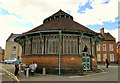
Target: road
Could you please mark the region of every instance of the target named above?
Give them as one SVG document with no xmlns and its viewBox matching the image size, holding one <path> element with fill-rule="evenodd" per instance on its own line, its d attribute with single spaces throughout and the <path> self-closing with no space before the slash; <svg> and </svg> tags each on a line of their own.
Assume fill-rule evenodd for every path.
<svg viewBox="0 0 120 83">
<path fill-rule="evenodd" d="M 103 65 L 98 66 L 105 71 L 101 73 L 91 74 L 84 76 L 64 76 L 50 75 L 46 75 L 44 76 L 40 74 L 38 75 L 33 76 L 28 78 L 24 76 L 25 77 L 21 76 L 23 77 L 17 77 L 22 81 L 118 81 L 118 66 L 116 65 L 112 65 L 108 67 L 110 68 L 107 68 Z M 4 64 L 3 67 L 8 70 L 12 72 L 13 74 L 14 70 L 14 65 L 10 64 Z"/>
<path fill-rule="evenodd" d="M 1 83 L 6 83 L 7 82 L 12 83 L 13 81 L 13 80 L 10 76 L 6 74 L 4 70 L 2 68 L 2 64 L 0 62 L 0 83 L 3 82 Z"/>
</svg>

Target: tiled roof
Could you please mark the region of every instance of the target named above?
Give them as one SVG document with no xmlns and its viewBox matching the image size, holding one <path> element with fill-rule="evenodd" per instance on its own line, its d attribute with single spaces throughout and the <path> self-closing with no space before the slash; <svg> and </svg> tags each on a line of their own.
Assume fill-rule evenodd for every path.
<svg viewBox="0 0 120 83">
<path fill-rule="evenodd" d="M 109 33 L 104 33 L 104 37 L 105 39 L 103 40 L 108 41 L 116 41 L 116 39 Z M 100 34 L 100 33 L 99 32 L 99 34 Z"/>
<path fill-rule="evenodd" d="M 48 18 L 48 21 L 43 23 L 43 24 L 25 33 L 28 33 L 40 31 L 55 30 L 68 30 L 77 31 L 81 31 L 93 33 L 97 33 L 80 24 L 74 21 L 73 22 L 73 17 L 70 15 L 61 10 L 58 11 L 58 12 L 49 17 L 44 20 L 45 22 Z M 62 16 L 55 18 L 55 16 L 59 16 L 57 15 L 63 15 L 65 16 L 61 17 Z M 53 19 L 49 19 L 53 17 L 54 17 Z"/>
<path fill-rule="evenodd" d="M 109 33 L 105 33 L 105 40 L 110 40 L 115 41 L 115 38 Z"/>
</svg>

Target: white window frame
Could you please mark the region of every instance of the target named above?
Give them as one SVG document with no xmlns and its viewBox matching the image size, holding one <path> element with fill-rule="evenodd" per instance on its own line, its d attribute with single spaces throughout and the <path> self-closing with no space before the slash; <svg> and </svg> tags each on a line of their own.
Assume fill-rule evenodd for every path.
<svg viewBox="0 0 120 83">
<path fill-rule="evenodd" d="M 114 54 L 110 54 L 110 61 L 113 62 L 115 61 L 115 57 Z"/>
<path fill-rule="evenodd" d="M 109 50 L 112 51 L 113 51 L 113 44 L 109 44 Z"/>
<path fill-rule="evenodd" d="M 102 47 L 103 51 L 106 51 L 106 44 L 103 44 Z"/>
<path fill-rule="evenodd" d="M 97 54 L 97 61 L 99 61 L 100 63 L 101 59 L 101 54 Z"/>
<path fill-rule="evenodd" d="M 98 44 L 97 47 L 97 51 L 100 51 L 100 44 Z"/>
<path fill-rule="evenodd" d="M 104 62 L 107 58 L 107 54 L 103 54 L 103 60 Z"/>
</svg>

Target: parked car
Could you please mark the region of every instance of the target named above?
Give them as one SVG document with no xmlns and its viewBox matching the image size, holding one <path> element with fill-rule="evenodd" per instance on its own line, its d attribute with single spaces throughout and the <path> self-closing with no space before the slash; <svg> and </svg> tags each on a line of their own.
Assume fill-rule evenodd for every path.
<svg viewBox="0 0 120 83">
<path fill-rule="evenodd" d="M 12 59 L 8 60 L 4 60 L 4 62 L 2 63 L 7 64 L 13 64 L 15 60 L 16 59 L 10 60 Z"/>
</svg>

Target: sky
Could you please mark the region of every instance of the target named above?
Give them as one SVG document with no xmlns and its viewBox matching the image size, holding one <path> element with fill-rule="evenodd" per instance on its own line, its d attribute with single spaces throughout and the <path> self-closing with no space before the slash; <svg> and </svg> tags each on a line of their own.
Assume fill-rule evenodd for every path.
<svg viewBox="0 0 120 83">
<path fill-rule="evenodd" d="M 116 38 L 116 42 L 119 41 L 120 41 L 120 34 L 118 39 L 118 31 L 120 31 L 120 23 L 119 25 L 120 20 L 118 17 L 118 3 L 120 0 L 0 0 L 0 45 L 4 50 L 5 48 L 5 44 L 7 39 L 10 35 L 12 33 L 17 34 L 21 34 L 38 26 L 42 24 L 44 19 L 55 13 L 61 9 L 66 12 L 73 16 L 74 20 L 75 21 L 87 27 L 96 32 L 100 32 L 100 28 L 104 28 L 106 33 L 109 32 L 112 36 Z"/>
</svg>

